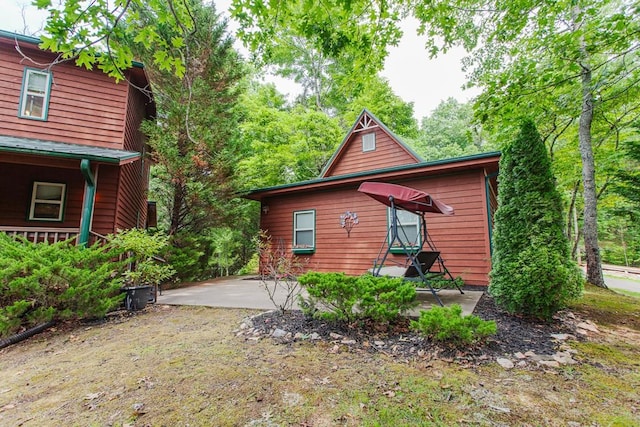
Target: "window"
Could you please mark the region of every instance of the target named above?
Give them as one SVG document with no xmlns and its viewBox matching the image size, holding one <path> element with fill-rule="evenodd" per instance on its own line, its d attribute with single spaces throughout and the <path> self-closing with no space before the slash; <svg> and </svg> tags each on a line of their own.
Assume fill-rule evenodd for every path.
<svg viewBox="0 0 640 427">
<path fill-rule="evenodd" d="M 375 133 L 368 133 L 362 135 L 362 147 L 363 152 L 374 151 L 376 147 L 375 148 L 376 141 L 375 137 Z"/>
<path fill-rule="evenodd" d="M 315 210 L 309 210 L 305 211 L 294 212 L 294 213 L 293 253 L 313 253 L 315 250 Z"/>
<path fill-rule="evenodd" d="M 395 246 L 401 247 L 401 243 L 408 248 L 417 248 L 421 246 L 421 238 L 420 219 L 419 215 L 403 210 L 396 210 L 398 219 L 397 238 L 392 244 Z M 391 241 L 392 209 L 388 207 L 389 239 Z"/>
<path fill-rule="evenodd" d="M 33 187 L 29 216 L 29 220 L 54 221 L 62 221 L 63 207 L 65 197 L 66 185 L 58 183 L 34 182 Z"/>
<path fill-rule="evenodd" d="M 20 117 L 42 120 L 46 120 L 47 118 L 51 77 L 50 73 L 27 68 L 24 72 L 19 114 Z"/>
</svg>

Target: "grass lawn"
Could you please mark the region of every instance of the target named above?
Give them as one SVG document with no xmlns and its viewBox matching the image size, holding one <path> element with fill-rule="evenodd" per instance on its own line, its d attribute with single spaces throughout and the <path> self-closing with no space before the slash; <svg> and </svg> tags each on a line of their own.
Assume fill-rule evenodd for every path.
<svg viewBox="0 0 640 427">
<path fill-rule="evenodd" d="M 337 353 L 330 342 L 275 344 L 271 339 L 253 340 L 235 336 L 242 319 L 257 312 L 242 310 L 156 306 L 140 314 L 92 326 L 62 327 L 0 351 L 0 425 L 50 426 L 170 426 L 453 426 L 457 425 L 524 426 L 640 426 L 640 299 L 590 287 L 583 298 L 570 308 L 577 316 L 595 321 L 600 331 L 583 340 L 569 342 L 579 363 L 551 369 L 534 368 L 505 370 L 492 361 L 476 366 L 462 366 L 451 361 L 427 360 L 398 361 L 381 354 L 353 353 L 342 347 Z"/>
</svg>

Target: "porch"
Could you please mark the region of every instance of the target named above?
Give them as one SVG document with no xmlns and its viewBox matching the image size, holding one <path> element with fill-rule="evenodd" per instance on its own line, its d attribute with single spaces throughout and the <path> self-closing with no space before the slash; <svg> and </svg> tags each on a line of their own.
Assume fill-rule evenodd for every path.
<svg viewBox="0 0 640 427">
<path fill-rule="evenodd" d="M 47 242 L 51 244 L 61 241 L 73 239 L 77 245 L 77 238 L 80 232 L 79 227 L 36 227 L 14 226 L 0 226 L 0 232 L 3 232 L 13 237 L 20 236 L 33 243 L 40 243 Z M 106 237 L 94 232 L 90 232 L 88 245 L 92 245 L 97 241 L 101 241 L 106 239 Z"/>
</svg>

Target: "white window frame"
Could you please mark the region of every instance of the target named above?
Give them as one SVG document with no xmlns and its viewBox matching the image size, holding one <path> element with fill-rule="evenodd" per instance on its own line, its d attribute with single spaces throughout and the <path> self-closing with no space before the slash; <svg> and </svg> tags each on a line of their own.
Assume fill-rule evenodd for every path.
<svg viewBox="0 0 640 427">
<path fill-rule="evenodd" d="M 376 147 L 376 133 L 374 132 L 370 132 L 368 133 L 362 134 L 362 151 L 365 152 L 375 151 Z"/>
<path fill-rule="evenodd" d="M 39 70 L 30 68 L 25 68 L 23 77 L 19 110 L 18 117 L 30 119 L 46 121 L 48 115 L 51 81 L 51 73 L 49 72 Z M 35 116 L 27 109 L 29 96 L 38 97 L 42 97 L 42 114 L 38 116 Z M 42 75 L 46 76 L 45 84 L 42 92 L 29 91 L 29 82 L 32 75 Z"/>
<path fill-rule="evenodd" d="M 312 209 L 313 210 L 294 211 L 293 216 L 293 248 L 294 252 L 298 251 L 311 251 L 315 250 L 316 242 L 316 211 Z M 312 245 L 303 247 L 298 245 L 297 238 L 297 234 L 302 231 L 312 231 Z M 308 228 L 298 227 L 298 216 L 305 215 L 309 215 L 310 213 L 312 216 L 312 227 Z"/>
<path fill-rule="evenodd" d="M 29 215 L 29 220 L 38 221 L 44 221 L 61 222 L 63 218 L 64 203 L 66 194 L 66 184 L 39 181 L 35 181 L 33 184 Z M 43 186 L 58 187 L 62 189 L 60 200 L 36 199 L 38 186 Z M 57 205 L 59 208 L 57 218 L 46 218 L 36 217 L 35 208 L 37 204 L 44 204 Z"/>
<path fill-rule="evenodd" d="M 403 242 L 407 248 L 411 249 L 420 248 L 422 245 L 422 240 L 423 238 L 422 233 L 420 216 L 411 212 L 402 210 L 397 210 L 397 214 L 402 215 L 411 215 L 415 220 L 415 224 L 413 224 L 410 222 L 402 222 L 400 216 L 398 216 L 398 227 L 407 227 L 411 225 L 415 225 L 416 231 L 417 241 L 415 242 Z M 387 209 L 388 233 L 388 241 L 391 241 L 392 208 L 388 207 Z M 398 233 L 398 238 L 402 241 L 406 235 L 402 232 L 399 228 Z M 392 243 L 397 244 L 397 241 Z"/>
</svg>

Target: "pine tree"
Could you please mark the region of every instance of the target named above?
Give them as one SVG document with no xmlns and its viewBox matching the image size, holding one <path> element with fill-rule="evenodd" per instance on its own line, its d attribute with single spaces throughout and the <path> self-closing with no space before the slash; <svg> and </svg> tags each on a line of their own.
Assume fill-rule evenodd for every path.
<svg viewBox="0 0 640 427">
<path fill-rule="evenodd" d="M 518 138 L 504 150 L 500 163 L 498 207 L 495 216 L 494 248 L 489 291 L 498 305 L 510 313 L 530 316 L 548 320 L 559 310 L 565 307 L 568 301 L 577 297 L 581 294 L 584 281 L 577 266 L 570 258 L 569 244 L 563 229 L 562 199 L 555 186 L 555 179 L 551 170 L 551 164 L 543 142 L 532 121 L 524 120 Z"/>
</svg>

